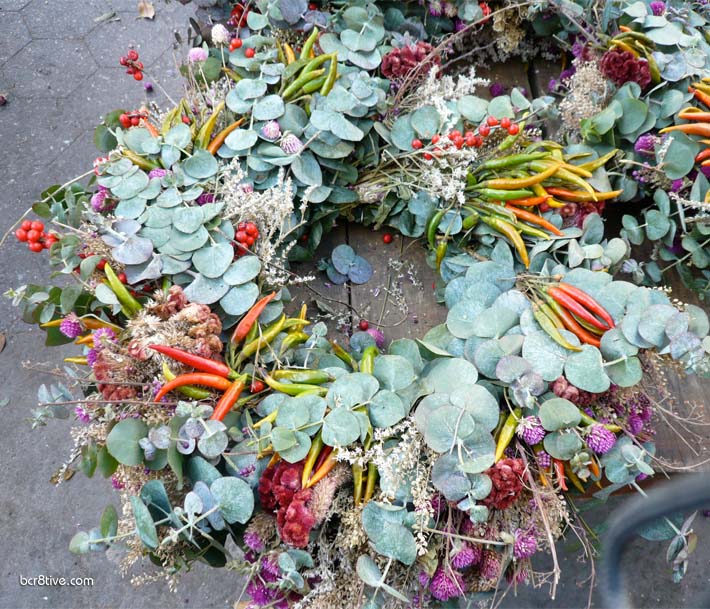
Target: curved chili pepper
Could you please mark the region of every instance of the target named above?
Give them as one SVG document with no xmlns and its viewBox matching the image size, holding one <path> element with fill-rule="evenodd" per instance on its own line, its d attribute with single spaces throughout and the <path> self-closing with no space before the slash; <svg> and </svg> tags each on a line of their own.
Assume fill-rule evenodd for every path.
<svg viewBox="0 0 710 609">
<path fill-rule="evenodd" d="M 533 152 L 529 153 L 525 153 L 509 155 L 504 157 L 488 160 L 482 163 L 476 167 L 475 172 L 487 170 L 495 170 L 507 168 L 529 162 L 538 159 L 544 158 L 549 156 L 549 152 Z"/>
<path fill-rule="evenodd" d="M 207 151 L 211 153 L 214 156 L 222 145 L 223 145 L 228 135 L 241 126 L 245 122 L 245 118 L 243 117 L 229 125 L 217 133 L 217 134 L 207 146 Z"/>
<path fill-rule="evenodd" d="M 237 373 L 223 363 L 187 352 L 176 348 L 163 345 L 151 344 L 149 348 L 167 357 L 196 369 L 197 370 L 226 378 L 234 378 Z"/>
<path fill-rule="evenodd" d="M 700 163 L 707 160 L 708 159 L 710 159 L 710 148 L 706 148 L 706 149 L 700 152 L 696 155 L 695 160 L 696 163 Z"/>
<path fill-rule="evenodd" d="M 550 186 L 546 186 L 545 188 L 547 192 L 555 196 L 563 198 L 573 202 L 585 202 L 593 200 L 591 196 L 586 192 L 569 190 L 564 188 Z M 604 201 L 618 197 L 624 190 L 615 190 L 617 191 L 599 192 L 595 193 L 597 201 Z"/>
<path fill-rule="evenodd" d="M 469 213 L 464 218 L 462 222 L 462 226 L 464 230 L 468 231 L 476 226 L 480 218 L 480 214 L 475 210 L 469 208 L 465 208 Z"/>
<path fill-rule="evenodd" d="M 678 117 L 684 120 L 700 122 L 710 122 L 710 112 L 705 112 L 697 108 L 691 107 L 680 111 L 678 114 Z"/>
<path fill-rule="evenodd" d="M 295 53 L 293 49 L 289 43 L 285 43 L 283 47 L 286 61 L 286 64 L 289 65 L 296 61 Z"/>
<path fill-rule="evenodd" d="M 444 239 L 438 245 L 436 249 L 435 262 L 435 268 L 437 272 L 439 271 L 444 258 L 448 249 L 448 240 Z"/>
<path fill-rule="evenodd" d="M 284 91 L 282 95 L 282 99 L 286 100 L 298 93 L 305 84 L 325 74 L 325 69 L 318 69 L 309 72 L 303 73 L 290 84 Z"/>
<path fill-rule="evenodd" d="M 516 199 L 528 197 L 534 194 L 531 190 L 523 189 L 508 190 L 506 189 L 483 188 L 475 190 L 478 195 L 494 201 L 506 201 L 512 199 Z"/>
<path fill-rule="evenodd" d="M 517 230 L 511 225 L 501 219 L 483 216 L 482 215 L 481 220 L 495 230 L 501 233 L 509 239 L 518 253 L 525 267 L 528 268 L 530 263 L 528 253 L 525 244 Z"/>
<path fill-rule="evenodd" d="M 335 377 L 322 370 L 300 369 L 279 369 L 271 372 L 271 377 L 280 380 L 287 380 L 296 383 L 303 383 L 317 385 L 333 381 Z"/>
<path fill-rule="evenodd" d="M 227 379 L 221 376 L 200 372 L 196 373 L 189 373 L 181 375 L 163 385 L 155 397 L 153 401 L 158 402 L 170 392 L 186 385 L 202 385 L 214 388 L 222 391 L 226 391 L 232 383 Z"/>
<path fill-rule="evenodd" d="M 570 480 L 580 493 L 584 494 L 585 492 L 584 486 L 579 478 L 567 462 L 565 465 L 565 471 L 569 480 Z"/>
<path fill-rule="evenodd" d="M 580 325 L 568 311 L 546 293 L 542 292 L 542 296 L 548 304 L 560 319 L 567 330 L 571 332 L 583 343 L 590 344 L 597 347 L 601 345 L 598 337 L 593 335 Z"/>
<path fill-rule="evenodd" d="M 337 463 L 336 454 L 332 447 L 325 447 L 321 453 L 321 457 L 327 453 L 326 457 L 318 460 L 321 461 L 313 475 L 307 483 L 304 488 L 310 488 L 319 482 L 329 474 Z"/>
<path fill-rule="evenodd" d="M 559 329 L 555 322 L 545 311 L 542 304 L 533 303 L 532 308 L 533 312 L 533 316 L 544 332 L 558 344 L 567 350 L 579 352 L 582 348 L 573 344 L 566 340 L 559 331 Z"/>
<path fill-rule="evenodd" d="M 303 46 L 300 54 L 300 58 L 304 59 L 308 58 L 313 47 L 318 37 L 319 33 L 318 28 L 314 26 L 312 32 L 306 40 Z"/>
<path fill-rule="evenodd" d="M 512 224 L 517 224 L 517 219 L 514 214 L 499 202 L 493 202 L 477 200 L 472 200 L 464 209 L 473 211 L 477 210 L 480 212 L 486 212 L 500 217 Z"/>
<path fill-rule="evenodd" d="M 209 419 L 213 420 L 222 421 L 232 408 L 235 403 L 238 399 L 245 386 L 244 378 L 243 377 L 234 381 L 224 393 L 216 405 L 212 415 Z"/>
<path fill-rule="evenodd" d="M 252 306 L 252 308 L 245 314 L 236 327 L 232 335 L 231 340 L 232 344 L 238 344 L 244 340 L 261 313 L 271 300 L 276 296 L 276 292 L 272 292 L 272 293 L 264 297 Z"/>
<path fill-rule="evenodd" d="M 428 222 L 426 230 L 427 240 L 429 247 L 433 250 L 436 246 L 436 232 L 439 225 L 445 213 L 445 210 L 439 209 L 432 215 Z"/>
<path fill-rule="evenodd" d="M 513 410 L 507 417 L 501 428 L 497 441 L 495 455 L 495 463 L 501 460 L 507 447 L 513 439 L 518 422 L 522 415 L 522 409 L 518 407 Z"/>
<path fill-rule="evenodd" d="M 613 318 L 610 315 L 597 301 L 588 294 L 575 286 L 562 282 L 557 287 L 585 306 L 593 313 L 597 315 L 603 320 L 605 321 L 610 328 L 614 328 L 615 326 Z"/>
<path fill-rule="evenodd" d="M 371 462 L 368 465 L 368 472 L 367 479 L 365 487 L 365 492 L 363 500 L 365 504 L 373 498 L 375 487 L 378 476 L 378 471 L 375 463 Z"/>
<path fill-rule="evenodd" d="M 679 131 L 689 135 L 698 135 L 704 137 L 710 137 L 710 124 L 706 123 L 689 123 L 687 124 L 675 125 L 661 129 L 658 133 L 662 134 L 674 131 Z"/>
<path fill-rule="evenodd" d="M 206 148 L 209 143 L 218 119 L 225 107 L 225 102 L 221 101 L 214 109 L 210 116 L 200 128 L 197 135 L 194 140 L 195 147 Z"/>
<path fill-rule="evenodd" d="M 691 86 L 688 87 L 688 92 L 691 92 L 695 98 L 695 99 L 699 101 L 708 108 L 710 108 L 710 95 Z"/>
<path fill-rule="evenodd" d="M 601 477 L 601 473 L 599 465 L 594 457 L 593 456 L 590 463 L 588 466 L 592 474 L 595 478 L 599 478 Z"/>
<path fill-rule="evenodd" d="M 286 320 L 286 316 L 282 315 L 279 319 L 272 324 L 259 336 L 250 342 L 245 344 L 237 359 L 237 366 L 245 359 L 253 355 L 259 351 L 265 346 L 275 339 L 278 334 L 283 330 Z"/>
<path fill-rule="evenodd" d="M 553 196 L 548 194 L 549 195 L 531 197 L 509 200 L 507 201 L 507 205 L 512 205 L 526 207 L 530 207 L 539 205 L 548 201 Z"/>
<path fill-rule="evenodd" d="M 561 460 L 557 459 L 553 459 L 553 463 L 555 471 L 556 476 L 560 487 L 563 491 L 567 491 L 568 489 L 565 478 L 564 464 Z"/>
<path fill-rule="evenodd" d="M 351 467 L 353 479 L 353 485 L 354 489 L 353 494 L 354 505 L 357 506 L 362 502 L 364 488 L 364 467 L 354 462 Z"/>
<path fill-rule="evenodd" d="M 89 333 L 76 339 L 74 344 L 81 345 L 85 345 L 93 348 L 94 344 L 94 339 L 93 334 Z"/>
<path fill-rule="evenodd" d="M 563 236 L 563 233 L 556 227 L 548 221 L 534 213 L 521 209 L 511 205 L 506 205 L 507 208 L 515 215 L 517 219 L 526 221 L 526 222 L 540 226 L 557 236 Z"/>
<path fill-rule="evenodd" d="M 359 365 L 361 372 L 372 375 L 374 370 L 374 363 L 375 359 L 380 353 L 378 348 L 374 345 L 366 348 L 363 352 Z"/>
<path fill-rule="evenodd" d="M 281 343 L 280 348 L 280 354 L 283 354 L 290 349 L 294 347 L 307 341 L 309 337 L 306 333 L 298 331 L 300 332 L 288 333 Z"/>
<path fill-rule="evenodd" d="M 109 264 L 107 263 L 104 268 L 110 289 L 113 291 L 121 305 L 122 310 L 127 317 L 132 317 L 142 309 L 142 305 L 132 296 L 126 287 L 119 279 Z"/>
<path fill-rule="evenodd" d="M 333 53 L 331 56 L 331 63 L 329 67 L 328 73 L 325 80 L 322 85 L 320 90 L 320 94 L 326 97 L 332 89 L 338 76 L 337 67 L 338 69 L 337 58 L 337 53 Z"/>
<path fill-rule="evenodd" d="M 583 168 L 591 172 L 596 170 L 603 166 L 617 154 L 619 150 L 618 149 L 614 149 L 606 154 L 594 160 L 582 163 L 577 167 Z"/>
<path fill-rule="evenodd" d="M 533 175 L 523 178 L 498 178 L 487 180 L 477 185 L 475 189 L 486 188 L 505 190 L 515 190 L 524 189 L 538 183 L 542 182 L 556 173 L 560 167 L 560 163 L 555 163 Z"/>
<path fill-rule="evenodd" d="M 610 431 L 614 433 L 618 433 L 622 431 L 621 427 L 617 425 L 608 423 L 601 423 L 585 413 L 583 410 L 580 410 L 581 420 L 586 426 L 595 425 L 601 425 Z"/>
<path fill-rule="evenodd" d="M 307 391 L 317 395 L 325 395 L 328 390 L 327 388 L 301 383 L 282 383 L 276 380 L 269 375 L 265 375 L 263 380 L 274 390 L 288 395 L 295 396 L 300 395 Z"/>
<path fill-rule="evenodd" d="M 307 455 L 305 459 L 301 483 L 303 489 L 306 485 L 314 468 L 316 462 L 320 453 L 323 449 L 324 445 L 321 432 L 319 432 L 314 439 Z"/>
<path fill-rule="evenodd" d="M 178 387 L 178 391 L 187 397 L 189 397 L 194 400 L 202 400 L 211 396 L 211 392 L 197 387 L 187 386 Z M 163 362 L 162 369 L 163 375 L 167 381 L 171 381 L 178 377 L 170 369 L 166 362 Z"/>
<path fill-rule="evenodd" d="M 535 228 L 527 224 L 523 223 L 517 223 L 516 228 L 524 235 L 534 237 L 541 240 L 548 240 L 552 239 L 552 235 L 543 231 L 542 229 Z"/>
<path fill-rule="evenodd" d="M 335 340 L 330 340 L 331 348 L 332 346 L 333 354 L 337 357 L 347 365 L 354 371 L 357 372 L 358 370 L 358 363 L 352 355 L 347 351 Z"/>
<path fill-rule="evenodd" d="M 67 357 L 62 360 L 67 363 L 71 363 L 77 365 L 88 365 L 88 361 L 86 356 L 76 356 L 72 357 Z"/>
<path fill-rule="evenodd" d="M 565 292 L 555 287 L 549 287 L 548 292 L 552 298 L 556 300 L 561 305 L 566 308 L 572 313 L 603 331 L 610 329 L 610 326 L 604 324 L 599 320 L 581 304 Z"/>
</svg>

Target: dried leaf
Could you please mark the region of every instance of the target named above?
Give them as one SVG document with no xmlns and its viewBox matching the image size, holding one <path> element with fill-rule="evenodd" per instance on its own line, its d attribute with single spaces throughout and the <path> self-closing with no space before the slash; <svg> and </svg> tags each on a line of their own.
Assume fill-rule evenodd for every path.
<svg viewBox="0 0 710 609">
<path fill-rule="evenodd" d="M 155 15 L 155 8 L 150 0 L 139 0 L 137 8 L 138 12 L 139 18 L 148 19 L 153 19 Z"/>
<path fill-rule="evenodd" d="M 98 23 L 109 22 L 120 21 L 121 19 L 117 12 L 115 10 L 111 10 L 95 18 L 94 22 Z"/>
<path fill-rule="evenodd" d="M 6 344 L 6 335 L 4 334 L 0 334 L 0 351 L 1 353 L 4 349 Z"/>
</svg>

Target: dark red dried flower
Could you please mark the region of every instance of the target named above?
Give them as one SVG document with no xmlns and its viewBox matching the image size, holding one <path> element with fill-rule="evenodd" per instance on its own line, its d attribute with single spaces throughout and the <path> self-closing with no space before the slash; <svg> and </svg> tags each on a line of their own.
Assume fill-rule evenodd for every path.
<svg viewBox="0 0 710 609">
<path fill-rule="evenodd" d="M 394 48 L 382 58 L 381 69 L 382 73 L 386 78 L 398 80 L 404 79 L 410 71 L 424 63 L 424 67 L 420 68 L 419 73 L 419 77 L 425 77 L 434 65 L 441 65 L 441 59 L 437 54 L 425 61 L 433 49 L 432 45 L 423 41 L 419 41 L 415 44 L 407 45 L 401 48 Z"/>
<path fill-rule="evenodd" d="M 498 509 L 505 509 L 511 506 L 517 498 L 523 487 L 523 477 L 525 468 L 524 463 L 521 459 L 506 458 L 499 461 L 485 472 L 491 479 L 493 486 L 490 494 L 481 502 L 486 506 Z"/>
<path fill-rule="evenodd" d="M 610 80 L 619 86 L 631 81 L 636 82 L 640 85 L 642 89 L 649 85 L 651 81 L 650 69 L 648 63 L 645 59 L 636 58 L 631 52 L 614 48 L 609 50 L 603 55 L 600 66 L 601 72 Z"/>
</svg>

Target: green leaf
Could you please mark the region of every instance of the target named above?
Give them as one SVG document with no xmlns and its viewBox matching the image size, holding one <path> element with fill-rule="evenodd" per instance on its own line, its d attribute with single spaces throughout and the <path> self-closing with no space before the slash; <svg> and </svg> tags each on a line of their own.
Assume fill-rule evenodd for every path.
<svg viewBox="0 0 710 609">
<path fill-rule="evenodd" d="M 363 527 L 378 553 L 395 559 L 406 565 L 413 564 L 417 556 L 417 546 L 413 535 L 403 524 L 406 513 L 405 508 L 391 506 L 386 504 L 381 504 L 371 500 L 365 507 L 362 513 L 362 521 Z"/>
<path fill-rule="evenodd" d="M 570 459 L 582 448 L 582 442 L 578 435 L 573 431 L 563 431 L 555 431 L 546 435 L 543 442 L 544 448 L 553 458 L 565 461 Z"/>
<path fill-rule="evenodd" d="M 699 150 L 699 144 L 694 140 L 683 133 L 677 132 L 672 132 L 669 136 L 671 140 L 670 146 L 661 148 L 666 150 L 665 155 L 661 159 L 657 150 L 657 163 L 662 166 L 667 178 L 673 180 L 681 178 L 688 174 L 693 168 L 695 164 L 695 158 Z"/>
<path fill-rule="evenodd" d="M 476 96 L 470 95 L 466 95 L 459 98 L 457 102 L 457 109 L 462 116 L 475 124 L 479 123 L 485 118 L 488 113 L 488 101 Z"/>
<path fill-rule="evenodd" d="M 102 537 L 107 538 L 115 536 L 118 529 L 118 515 L 115 507 L 111 504 L 104 509 L 100 519 L 100 529 Z"/>
<path fill-rule="evenodd" d="M 390 134 L 393 144 L 402 151 L 409 151 L 413 150 L 411 143 L 417 136 L 411 123 L 411 115 L 407 114 L 406 115 L 398 117 L 393 124 Z"/>
<path fill-rule="evenodd" d="M 360 432 L 358 420 L 354 414 L 346 408 L 336 408 L 325 417 L 322 430 L 322 438 L 324 443 L 329 446 L 346 446 L 356 441 L 360 435 Z"/>
<path fill-rule="evenodd" d="M 193 207 L 185 207 L 175 210 L 173 217 L 173 226 L 178 230 L 184 233 L 193 233 L 201 227 L 204 221 L 204 216 L 202 208 L 197 206 Z"/>
<path fill-rule="evenodd" d="M 434 106 L 423 106 L 412 113 L 411 118 L 411 125 L 420 138 L 430 139 L 440 131 L 441 121 L 439 113 Z"/>
<path fill-rule="evenodd" d="M 629 96 L 621 101 L 621 105 L 624 113 L 618 122 L 618 127 L 621 134 L 629 134 L 635 132 L 645 121 L 648 114 L 648 107 L 644 102 Z"/>
<path fill-rule="evenodd" d="M 247 483 L 242 480 L 235 477 L 223 477 L 214 481 L 210 486 L 210 491 L 219 504 L 220 511 L 225 521 L 231 524 L 236 523 L 244 524 L 248 521 L 252 514 L 254 507 L 254 496 L 250 487 Z"/>
<path fill-rule="evenodd" d="M 230 315 L 239 316 L 249 310 L 256 301 L 260 293 L 258 287 L 254 282 L 244 284 L 235 286 L 230 289 L 225 296 L 221 297 L 220 304 L 226 313 Z"/>
<path fill-rule="evenodd" d="M 463 384 L 470 386 L 474 385 L 478 377 L 478 373 L 474 365 L 467 361 L 461 358 L 450 358 L 435 361 L 423 380 L 430 391 L 449 394 L 453 388 L 459 387 Z"/>
<path fill-rule="evenodd" d="M 209 486 L 211 484 L 222 476 L 216 468 L 203 458 L 199 456 L 194 456 L 187 461 L 186 474 L 189 479 L 193 484 L 200 480 Z"/>
<path fill-rule="evenodd" d="M 285 106 L 282 98 L 278 95 L 268 95 L 257 101 L 252 110 L 252 115 L 255 120 L 266 121 L 280 118 L 284 114 Z"/>
<path fill-rule="evenodd" d="M 671 226 L 668 217 L 658 210 L 652 209 L 645 212 L 646 226 L 646 233 L 649 240 L 659 240 L 666 235 Z"/>
<path fill-rule="evenodd" d="M 532 366 L 535 371 L 542 376 L 543 380 L 550 382 L 554 381 L 562 374 L 569 351 L 556 343 L 543 331 L 534 331 L 526 336 L 522 349 L 522 355 Z"/>
<path fill-rule="evenodd" d="M 372 587 L 379 587 L 382 579 L 382 574 L 378 566 L 370 556 L 366 555 L 362 555 L 357 559 L 356 570 L 358 575 L 364 583 Z"/>
<path fill-rule="evenodd" d="M 202 275 L 198 275 L 191 284 L 186 287 L 184 291 L 186 297 L 191 301 L 201 304 L 213 304 L 219 300 L 230 290 L 230 286 L 220 278 L 214 279 L 207 278 Z"/>
<path fill-rule="evenodd" d="M 232 246 L 226 242 L 221 244 L 209 245 L 198 250 L 192 255 L 192 263 L 195 268 L 206 277 L 211 278 L 216 278 L 222 276 L 229 267 L 231 263 L 234 253 Z"/>
<path fill-rule="evenodd" d="M 410 362 L 402 356 L 396 355 L 382 355 L 375 358 L 374 371 L 374 375 L 380 383 L 381 387 L 395 392 L 405 388 L 411 384 L 416 378 L 414 370 Z"/>
<path fill-rule="evenodd" d="M 237 261 L 233 262 L 223 276 L 223 280 L 230 285 L 237 285 L 246 283 L 257 277 L 261 269 L 261 262 L 257 256 L 249 255 L 239 258 Z"/>
<path fill-rule="evenodd" d="M 385 389 L 383 389 L 374 396 L 368 408 L 369 416 L 373 427 L 384 428 L 395 425 L 407 415 L 407 409 L 401 398 L 395 392 Z"/>
<path fill-rule="evenodd" d="M 577 406 L 568 400 L 561 398 L 552 398 L 542 403 L 539 410 L 539 417 L 544 428 L 548 431 L 554 431 L 577 426 L 581 420 L 581 414 Z"/>
<path fill-rule="evenodd" d="M 448 501 L 458 501 L 464 498 L 470 490 L 472 485 L 471 481 L 468 475 L 459 468 L 459 462 L 456 454 L 451 453 L 442 455 L 436 460 L 432 469 L 431 477 L 432 483 L 436 489 L 440 491 Z"/>
<path fill-rule="evenodd" d="M 235 129 L 225 138 L 225 145 L 235 151 L 244 151 L 249 149 L 258 141 L 258 135 L 256 131 L 249 129 Z"/>
<path fill-rule="evenodd" d="M 139 497 L 131 496 L 130 499 L 133 510 L 137 534 L 145 546 L 151 549 L 157 548 L 159 544 L 156 527 L 148 509 Z"/>
<path fill-rule="evenodd" d="M 72 538 L 69 544 L 69 549 L 71 553 L 78 554 L 84 554 L 90 552 L 90 541 L 89 534 L 84 531 L 78 531 Z"/>
<path fill-rule="evenodd" d="M 109 453 L 121 464 L 132 466 L 143 465 L 143 452 L 138 443 L 142 438 L 147 437 L 148 431 L 147 425 L 141 419 L 125 419 L 120 421 L 112 428 L 107 437 L 106 444 Z"/>
<path fill-rule="evenodd" d="M 606 391 L 610 385 L 610 381 L 604 370 L 601 354 L 599 350 L 592 346 L 584 344 L 581 352 L 574 352 L 568 357 L 564 367 L 565 376 L 569 382 L 579 388 L 592 393 L 600 393 Z"/>
<path fill-rule="evenodd" d="M 294 443 L 290 448 L 278 450 L 279 455 L 286 461 L 290 463 L 296 463 L 304 459 L 308 453 L 311 447 L 311 440 L 308 434 L 303 431 L 294 431 Z"/>
<path fill-rule="evenodd" d="M 500 119 L 506 117 L 513 119 L 515 117 L 515 113 L 513 109 L 510 96 L 506 95 L 499 96 L 491 100 L 488 106 L 488 114 Z"/>
</svg>

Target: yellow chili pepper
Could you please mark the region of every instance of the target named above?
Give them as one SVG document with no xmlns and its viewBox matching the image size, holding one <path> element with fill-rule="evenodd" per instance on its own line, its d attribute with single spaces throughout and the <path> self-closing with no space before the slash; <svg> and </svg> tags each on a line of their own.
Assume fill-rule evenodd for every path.
<svg viewBox="0 0 710 609">
<path fill-rule="evenodd" d="M 203 125 L 201 126 L 195 139 L 195 145 L 199 148 L 207 148 L 218 119 L 225 107 L 225 102 L 221 101 L 215 108 L 209 119 L 205 121 Z"/>
<path fill-rule="evenodd" d="M 500 461 L 503 457 L 505 450 L 513 439 L 518 422 L 522 415 L 522 409 L 519 407 L 513 410 L 507 417 L 502 427 L 501 427 L 497 442 L 495 454 L 495 462 Z"/>
<path fill-rule="evenodd" d="M 333 53 L 331 56 L 331 62 L 326 79 L 321 88 L 320 95 L 327 96 L 332 89 L 337 79 L 338 75 L 337 68 L 338 68 L 337 59 L 337 53 Z"/>
<path fill-rule="evenodd" d="M 542 182 L 556 173 L 560 167 L 560 163 L 555 163 L 550 166 L 542 168 L 538 173 L 525 178 L 498 178 L 484 181 L 473 188 L 477 189 L 486 188 L 505 190 L 514 190 L 526 188 Z M 541 163 L 544 161 L 540 160 L 531 162 L 531 168 L 533 163 Z"/>
<path fill-rule="evenodd" d="M 287 66 L 296 61 L 295 53 L 292 47 L 286 42 L 283 46 L 286 62 Z"/>
<path fill-rule="evenodd" d="M 305 459 L 302 475 L 302 488 L 305 488 L 311 475 L 313 468 L 324 445 L 321 432 L 319 432 L 312 442 L 311 447 Z"/>
<path fill-rule="evenodd" d="M 481 221 L 482 221 L 495 230 L 501 233 L 509 239 L 518 253 L 525 267 L 528 268 L 530 263 L 528 253 L 524 242 L 519 232 L 510 224 L 499 218 L 481 216 Z"/>
<path fill-rule="evenodd" d="M 304 44 L 301 51 L 300 56 L 301 60 L 309 57 L 314 44 L 318 38 L 319 32 L 318 28 L 314 25 L 312 32 L 307 39 Z"/>
</svg>

